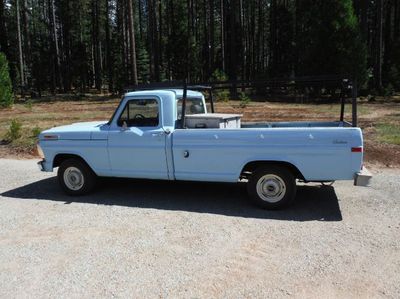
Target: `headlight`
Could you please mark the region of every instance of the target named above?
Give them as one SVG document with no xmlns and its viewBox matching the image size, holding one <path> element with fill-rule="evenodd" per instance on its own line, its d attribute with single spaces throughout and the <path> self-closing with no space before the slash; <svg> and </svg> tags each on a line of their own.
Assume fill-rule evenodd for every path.
<svg viewBox="0 0 400 299">
<path fill-rule="evenodd" d="M 42 149 L 38 143 L 37 146 L 37 152 L 41 159 L 44 159 L 45 157 Z"/>
<path fill-rule="evenodd" d="M 50 134 L 45 134 L 47 135 L 43 135 L 43 139 L 46 140 L 58 140 L 59 138 L 59 136 L 58 135 Z"/>
</svg>

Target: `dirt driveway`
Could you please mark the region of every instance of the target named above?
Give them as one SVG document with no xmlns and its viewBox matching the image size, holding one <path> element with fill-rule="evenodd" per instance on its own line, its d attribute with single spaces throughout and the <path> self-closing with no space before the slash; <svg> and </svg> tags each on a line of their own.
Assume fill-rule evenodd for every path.
<svg viewBox="0 0 400 299">
<path fill-rule="evenodd" d="M 63 196 L 53 175 L 38 172 L 34 160 L 0 160 L 0 298 L 21 297 L 93 297 L 176 298 L 225 298 L 306 297 L 310 298 L 333 297 L 377 297 L 400 298 L 400 170 L 375 169 L 373 185 L 369 188 L 353 187 L 351 182 L 336 182 L 335 187 L 305 186 L 299 188 L 298 197 L 295 205 L 286 211 L 272 212 L 256 209 L 247 202 L 244 185 L 157 182 L 130 180 L 104 180 L 95 194 L 77 199 Z"/>
</svg>

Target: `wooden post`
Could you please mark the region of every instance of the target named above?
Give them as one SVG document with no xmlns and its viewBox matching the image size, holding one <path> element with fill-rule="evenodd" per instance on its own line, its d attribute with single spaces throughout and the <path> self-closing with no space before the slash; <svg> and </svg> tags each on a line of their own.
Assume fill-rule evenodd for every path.
<svg viewBox="0 0 400 299">
<path fill-rule="evenodd" d="M 211 112 L 213 113 L 215 112 L 214 108 L 214 104 L 213 95 L 212 86 L 209 91 L 210 102 L 211 106 Z"/>
</svg>

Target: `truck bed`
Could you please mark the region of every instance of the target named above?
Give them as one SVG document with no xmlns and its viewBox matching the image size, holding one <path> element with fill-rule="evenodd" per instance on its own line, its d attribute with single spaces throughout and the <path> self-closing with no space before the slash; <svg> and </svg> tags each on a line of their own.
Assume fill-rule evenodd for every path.
<svg viewBox="0 0 400 299">
<path fill-rule="evenodd" d="M 261 123 L 254 125 L 244 125 L 239 129 L 179 129 L 174 131 L 172 135 L 172 143 L 175 178 L 179 180 L 196 180 L 234 182 L 238 177 L 243 166 L 252 161 L 285 161 L 295 166 L 303 174 L 305 181 L 322 181 L 345 180 L 353 179 L 355 173 L 360 172 L 362 161 L 362 153 L 352 153 L 352 147 L 362 147 L 362 137 L 360 128 L 346 127 L 341 123 L 328 122 L 324 123 L 311 122 L 291 123 Z M 184 153 L 189 153 L 189 158 L 185 157 Z"/>
</svg>

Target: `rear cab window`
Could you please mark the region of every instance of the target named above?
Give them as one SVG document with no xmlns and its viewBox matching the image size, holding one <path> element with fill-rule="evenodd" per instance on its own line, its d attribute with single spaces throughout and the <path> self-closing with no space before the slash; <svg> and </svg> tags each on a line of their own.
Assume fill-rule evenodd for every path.
<svg viewBox="0 0 400 299">
<path fill-rule="evenodd" d="M 186 108 L 185 115 L 201 114 L 205 113 L 205 109 L 203 99 L 199 97 L 200 98 L 187 98 L 186 101 Z M 183 102 L 182 98 L 178 98 L 180 99 L 177 99 L 177 120 L 181 120 L 182 118 L 182 102 Z"/>
</svg>

